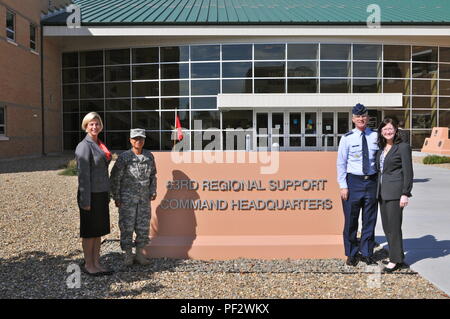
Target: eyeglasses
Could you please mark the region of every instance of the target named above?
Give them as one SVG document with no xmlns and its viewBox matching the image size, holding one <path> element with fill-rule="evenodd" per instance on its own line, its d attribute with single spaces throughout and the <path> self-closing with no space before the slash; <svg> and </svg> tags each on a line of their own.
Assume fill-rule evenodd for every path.
<svg viewBox="0 0 450 319">
<path fill-rule="evenodd" d="M 385 132 L 394 132 L 395 130 L 395 128 L 384 128 L 380 131 Z"/>
<path fill-rule="evenodd" d="M 366 118 L 369 116 L 367 115 L 353 115 L 353 118 Z"/>
</svg>

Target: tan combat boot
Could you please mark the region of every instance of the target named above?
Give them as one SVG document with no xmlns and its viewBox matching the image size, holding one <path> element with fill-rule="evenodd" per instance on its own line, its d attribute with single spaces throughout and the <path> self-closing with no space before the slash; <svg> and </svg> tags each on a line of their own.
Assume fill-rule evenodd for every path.
<svg viewBox="0 0 450 319">
<path fill-rule="evenodd" d="M 136 250 L 136 254 L 135 261 L 139 263 L 141 265 L 146 265 L 150 264 L 150 262 L 145 256 L 142 248 L 137 248 Z"/>
<path fill-rule="evenodd" d="M 130 250 L 126 250 L 124 254 L 124 264 L 125 266 L 129 266 L 133 265 L 134 259 L 134 258 L 131 248 Z"/>
</svg>

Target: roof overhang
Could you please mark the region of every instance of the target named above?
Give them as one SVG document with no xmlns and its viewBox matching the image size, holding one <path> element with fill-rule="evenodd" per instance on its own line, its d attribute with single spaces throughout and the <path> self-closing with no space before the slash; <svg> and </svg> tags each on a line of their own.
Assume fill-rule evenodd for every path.
<svg viewBox="0 0 450 319">
<path fill-rule="evenodd" d="M 219 109 L 223 110 L 240 109 L 259 109 L 296 108 L 310 108 L 333 107 L 352 107 L 358 103 L 364 104 L 367 107 L 377 108 L 396 107 L 402 107 L 403 101 L 401 93 L 389 93 L 377 94 L 373 93 L 355 94 L 335 93 L 331 94 L 323 93 L 318 93 L 314 94 L 218 94 L 217 104 Z"/>
<path fill-rule="evenodd" d="M 436 26 L 416 26 L 412 25 L 396 26 L 383 26 L 379 28 L 370 28 L 366 26 L 341 26 L 331 25 L 327 26 L 301 25 L 152 25 L 138 26 L 126 25 L 122 26 L 106 25 L 99 26 L 84 26 L 77 28 L 70 28 L 66 26 L 44 26 L 44 36 L 50 37 L 55 36 L 167 36 L 278 36 L 363 36 L 367 37 L 376 36 L 395 36 L 400 37 L 409 36 L 450 36 L 450 30 L 449 26 L 442 25 Z"/>
</svg>

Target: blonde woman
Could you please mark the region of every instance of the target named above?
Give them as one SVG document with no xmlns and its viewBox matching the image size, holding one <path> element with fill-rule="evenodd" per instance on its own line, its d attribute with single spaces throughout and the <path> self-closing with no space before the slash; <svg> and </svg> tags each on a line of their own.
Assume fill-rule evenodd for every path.
<svg viewBox="0 0 450 319">
<path fill-rule="evenodd" d="M 109 182 L 108 167 L 111 160 L 111 153 L 98 137 L 103 128 L 103 124 L 100 115 L 92 111 L 84 117 L 81 127 L 87 133 L 85 138 L 78 144 L 75 152 L 78 170 L 78 192 L 77 199 L 80 212 L 80 234 L 85 260 L 81 270 L 89 275 L 94 276 L 110 275 L 112 272 L 102 267 L 100 263 L 100 253 L 101 237 L 110 233 L 109 204 Z"/>
</svg>

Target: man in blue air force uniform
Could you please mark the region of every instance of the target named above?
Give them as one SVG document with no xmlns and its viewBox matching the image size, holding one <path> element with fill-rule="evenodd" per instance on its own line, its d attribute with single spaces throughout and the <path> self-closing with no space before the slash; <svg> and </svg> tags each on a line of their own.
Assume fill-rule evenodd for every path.
<svg viewBox="0 0 450 319">
<path fill-rule="evenodd" d="M 359 260 L 364 261 L 367 265 L 376 264 L 372 257 L 375 244 L 375 238 L 374 233 L 377 217 L 378 208 L 376 195 L 377 183 L 377 173 L 375 163 L 375 158 L 378 147 L 377 142 L 378 136 L 377 132 L 367 127 L 368 121 L 367 108 L 363 105 L 358 103 L 352 110 L 352 121 L 355 125 L 354 129 L 343 136 L 340 141 L 339 145 L 337 163 L 337 171 L 338 181 L 340 188 L 340 193 L 343 203 L 345 218 L 345 222 L 343 234 L 345 253 L 347 257 L 346 265 L 356 266 Z M 362 208 L 362 229 L 360 242 L 358 245 L 357 236 L 359 215 Z"/>
</svg>

